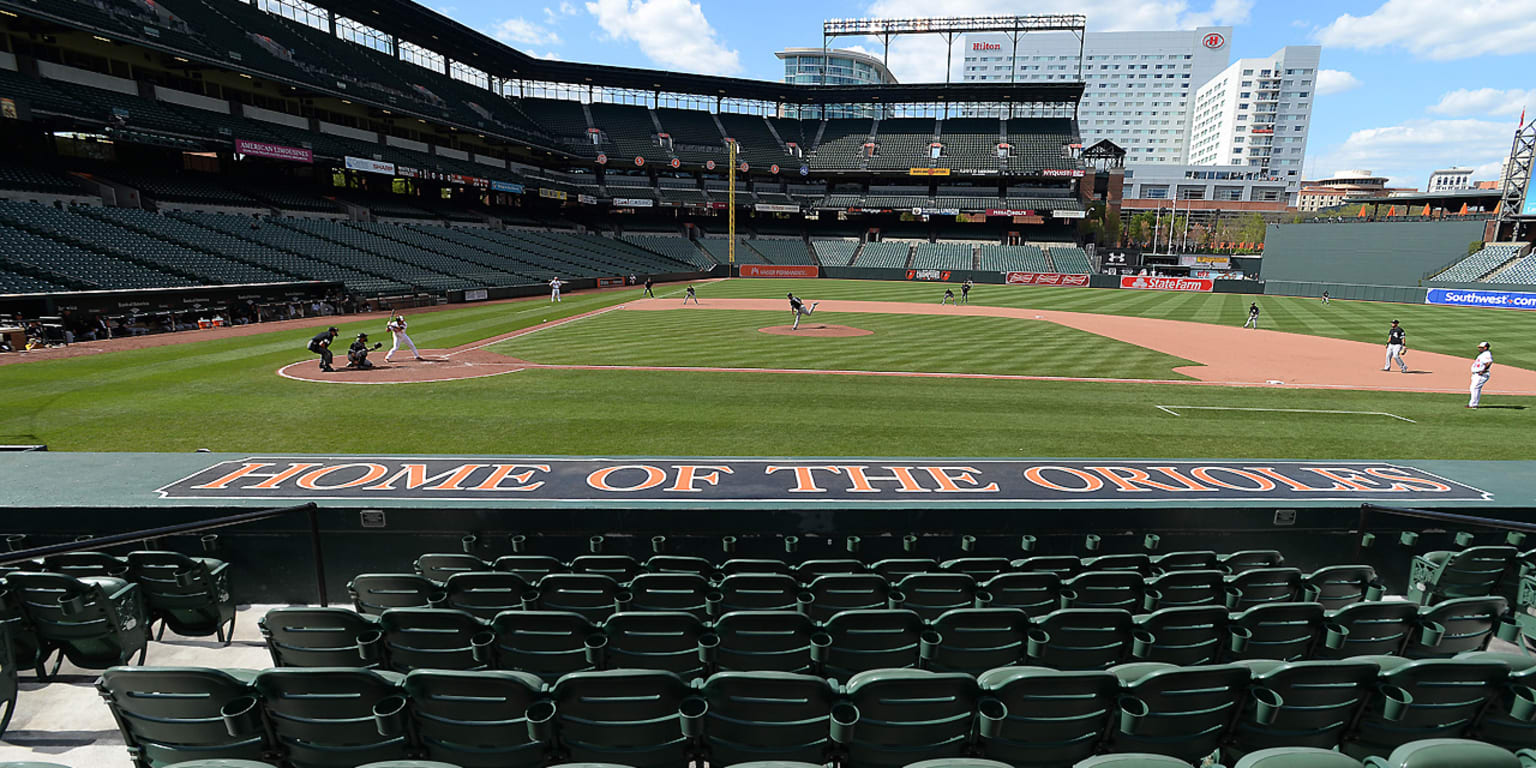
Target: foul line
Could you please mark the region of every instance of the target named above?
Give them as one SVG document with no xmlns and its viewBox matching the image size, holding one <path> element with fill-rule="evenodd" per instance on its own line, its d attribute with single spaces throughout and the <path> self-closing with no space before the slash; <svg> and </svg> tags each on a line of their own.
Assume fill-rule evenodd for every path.
<svg viewBox="0 0 1536 768">
<path fill-rule="evenodd" d="M 1383 416 L 1410 423 L 1418 423 L 1414 420 L 1387 412 L 1375 412 L 1343 410 L 1300 409 L 1278 408 L 1176 405 L 1171 406 L 1155 405 L 1156 408 L 1177 417 L 1182 415 L 1172 409 L 1189 410 L 1215 410 L 1261 412 L 1303 413 L 1346 415 L 1362 415 Z"/>
</svg>

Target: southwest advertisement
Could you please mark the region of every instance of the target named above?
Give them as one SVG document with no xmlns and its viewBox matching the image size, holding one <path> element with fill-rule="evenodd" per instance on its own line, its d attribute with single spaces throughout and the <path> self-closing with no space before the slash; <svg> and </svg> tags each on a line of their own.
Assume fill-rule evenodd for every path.
<svg viewBox="0 0 1536 768">
<path fill-rule="evenodd" d="M 1436 305 L 1481 307 L 1532 310 L 1536 310 L 1536 293 L 1529 293 L 1502 291 L 1434 288 L 1427 291 L 1425 303 Z"/>
</svg>

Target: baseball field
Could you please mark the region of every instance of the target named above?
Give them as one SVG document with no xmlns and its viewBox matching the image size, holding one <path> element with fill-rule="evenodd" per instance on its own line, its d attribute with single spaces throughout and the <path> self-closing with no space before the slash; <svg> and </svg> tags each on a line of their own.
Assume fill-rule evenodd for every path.
<svg viewBox="0 0 1536 768">
<path fill-rule="evenodd" d="M 321 373 L 304 344 L 333 320 L 319 319 L 81 344 L 62 350 L 0 356 L 0 443 L 46 443 L 52 450 L 361 453 L 660 455 L 831 455 L 1472 459 L 1529 459 L 1529 436 L 1536 425 L 1536 349 L 1528 344 L 1530 317 L 1518 312 L 1276 297 L 980 285 L 963 307 L 939 306 L 943 284 L 900 282 L 736 279 L 696 283 L 702 304 L 682 306 L 682 285 L 658 286 L 657 299 L 642 299 L 638 288 L 568 294 L 559 305 L 542 298 L 411 311 L 410 332 L 429 360 L 416 363 L 407 352 L 377 370 Z M 1468 364 L 1482 340 L 1491 341 L 1497 365 L 1481 410 L 1465 409 Z M 1410 373 L 1381 372 L 1386 331 L 1393 318 L 1407 328 Z M 338 317 L 340 350 L 360 330 L 387 344 L 383 315 Z M 786 292 L 820 304 L 793 332 Z M 1260 330 L 1241 329 L 1251 300 L 1261 306 Z"/>
</svg>

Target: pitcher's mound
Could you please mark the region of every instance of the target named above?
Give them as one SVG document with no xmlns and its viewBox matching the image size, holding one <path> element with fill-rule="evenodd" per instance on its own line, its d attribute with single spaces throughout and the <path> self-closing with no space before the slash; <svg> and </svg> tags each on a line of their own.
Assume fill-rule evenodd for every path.
<svg viewBox="0 0 1536 768">
<path fill-rule="evenodd" d="M 766 334 L 814 337 L 827 337 L 836 338 L 872 335 L 873 331 L 840 325 L 815 323 L 802 323 L 798 329 L 794 329 L 791 325 L 783 325 L 760 328 L 759 331 Z"/>
</svg>

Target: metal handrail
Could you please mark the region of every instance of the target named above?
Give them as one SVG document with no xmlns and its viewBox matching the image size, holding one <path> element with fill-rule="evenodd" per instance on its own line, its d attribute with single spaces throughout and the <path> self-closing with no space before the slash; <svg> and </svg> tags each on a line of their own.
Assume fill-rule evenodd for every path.
<svg viewBox="0 0 1536 768">
<path fill-rule="evenodd" d="M 296 506 L 242 513 L 201 521 L 170 525 L 8 552 L 0 554 L 0 566 L 33 560 L 52 555 L 71 552 L 94 551 L 125 543 L 146 541 L 172 535 L 199 533 L 276 518 L 299 512 L 306 512 L 310 523 L 318 605 L 328 606 L 325 585 L 325 574 L 318 518 L 318 507 L 312 502 Z"/>
<path fill-rule="evenodd" d="M 1367 503 L 1362 505 L 1360 519 L 1362 533 L 1369 513 L 1373 512 L 1453 523 L 1529 533 L 1536 533 L 1536 523 L 1509 520 L 1428 510 L 1394 507 Z"/>
</svg>

